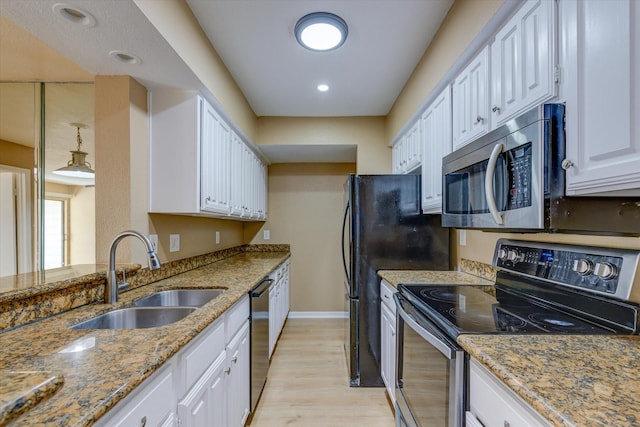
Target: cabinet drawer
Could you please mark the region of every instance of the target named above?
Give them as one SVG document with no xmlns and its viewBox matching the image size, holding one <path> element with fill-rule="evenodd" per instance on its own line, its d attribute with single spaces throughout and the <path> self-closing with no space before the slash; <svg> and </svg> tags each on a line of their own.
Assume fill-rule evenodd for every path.
<svg viewBox="0 0 640 427">
<path fill-rule="evenodd" d="M 223 318 L 219 318 L 202 333 L 203 337 L 199 337 L 196 342 L 187 349 L 183 355 L 183 366 L 185 382 L 184 387 L 190 389 L 210 365 L 225 349 L 225 325 Z"/>
<path fill-rule="evenodd" d="M 230 308 L 226 314 L 226 342 L 229 342 L 235 334 L 249 317 L 250 315 L 250 305 L 249 296 L 247 294 L 234 305 L 234 306 Z"/>
<path fill-rule="evenodd" d="M 470 376 L 469 380 L 470 386 L 470 410 L 481 422 L 484 427 L 503 427 L 507 425 L 511 427 L 546 427 L 551 425 L 545 420 L 531 407 L 477 361 L 472 358 L 470 366 Z"/>
<path fill-rule="evenodd" d="M 380 297 L 383 304 L 391 311 L 394 316 L 396 315 L 396 309 L 395 304 L 393 300 L 393 295 L 398 291 L 394 287 L 384 280 L 382 280 L 380 286 Z"/>
</svg>

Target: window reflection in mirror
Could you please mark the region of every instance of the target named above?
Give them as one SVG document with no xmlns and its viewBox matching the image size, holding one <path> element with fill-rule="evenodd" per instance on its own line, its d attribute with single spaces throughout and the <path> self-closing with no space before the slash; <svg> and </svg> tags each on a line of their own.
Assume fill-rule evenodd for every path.
<svg viewBox="0 0 640 427">
<path fill-rule="evenodd" d="M 95 204 L 94 179 L 64 177 L 53 174 L 53 170 L 66 166 L 71 159 L 71 151 L 77 149 L 77 123 L 81 123 L 82 151 L 87 152 L 87 160 L 93 167 L 95 156 L 94 142 L 93 83 L 28 83 L 0 82 L 0 277 L 29 272 L 40 269 L 58 268 L 74 264 L 95 264 Z M 43 178 L 41 187 L 38 181 L 39 175 Z"/>
</svg>

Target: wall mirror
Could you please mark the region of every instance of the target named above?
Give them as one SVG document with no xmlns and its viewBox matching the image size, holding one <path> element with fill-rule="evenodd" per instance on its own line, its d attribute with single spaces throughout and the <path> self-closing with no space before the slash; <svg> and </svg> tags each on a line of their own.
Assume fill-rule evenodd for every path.
<svg viewBox="0 0 640 427">
<path fill-rule="evenodd" d="M 80 136 L 82 156 L 88 167 L 94 168 L 94 91 L 92 83 L 62 83 L 0 82 L 0 277 L 35 271 L 65 268 L 71 265 L 95 263 L 95 207 L 94 176 L 77 177 L 61 175 L 53 172 L 72 164 L 72 151 L 78 151 L 78 131 Z"/>
</svg>

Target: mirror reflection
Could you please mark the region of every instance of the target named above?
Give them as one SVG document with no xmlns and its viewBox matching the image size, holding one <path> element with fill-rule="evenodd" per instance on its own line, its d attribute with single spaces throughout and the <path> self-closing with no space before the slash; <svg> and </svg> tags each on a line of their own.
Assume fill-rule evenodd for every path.
<svg viewBox="0 0 640 427">
<path fill-rule="evenodd" d="M 69 177 L 52 173 L 57 169 L 68 166 L 72 159 L 72 151 L 78 151 L 78 127 L 81 134 L 81 149 L 88 164 L 94 165 L 94 109 L 93 83 L 31 83 L 1 82 L 0 87 L 0 277 L 44 269 L 60 268 L 74 264 L 95 264 L 95 203 L 94 178 Z"/>
</svg>

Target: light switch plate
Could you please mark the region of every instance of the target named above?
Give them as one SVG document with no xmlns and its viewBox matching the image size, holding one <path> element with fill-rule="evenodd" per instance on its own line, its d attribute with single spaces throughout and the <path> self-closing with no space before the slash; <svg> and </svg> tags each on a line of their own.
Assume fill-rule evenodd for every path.
<svg viewBox="0 0 640 427">
<path fill-rule="evenodd" d="M 270 230 L 263 230 L 263 240 L 270 240 Z"/>
<path fill-rule="evenodd" d="M 458 230 L 459 236 L 459 242 L 460 246 L 466 246 L 466 231 L 467 230 L 462 229 Z"/>
<path fill-rule="evenodd" d="M 215 242 L 216 244 L 220 244 L 220 233 L 221 232 L 217 231 L 215 233 Z"/>
<path fill-rule="evenodd" d="M 176 252 L 180 250 L 180 235 L 178 234 L 170 234 L 170 252 Z"/>
</svg>

